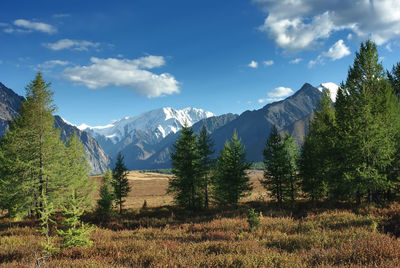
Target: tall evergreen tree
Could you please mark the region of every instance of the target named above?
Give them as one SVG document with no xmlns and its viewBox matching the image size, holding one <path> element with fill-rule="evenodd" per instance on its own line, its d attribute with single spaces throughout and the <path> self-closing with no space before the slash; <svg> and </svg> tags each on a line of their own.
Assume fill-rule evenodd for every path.
<svg viewBox="0 0 400 268">
<path fill-rule="evenodd" d="M 211 166 L 213 161 L 211 158 L 211 156 L 214 152 L 213 148 L 214 144 L 210 137 L 207 133 L 206 127 L 204 126 L 203 126 L 200 133 L 198 140 L 198 145 L 200 156 L 200 168 L 202 175 L 204 191 L 204 207 L 208 209 L 209 203 L 209 194 L 210 174 Z"/>
<path fill-rule="evenodd" d="M 394 65 L 391 72 L 387 71 L 387 74 L 388 80 L 392 87 L 395 93 L 399 98 L 400 96 L 400 62 L 399 62 L 395 65 Z"/>
<path fill-rule="evenodd" d="M 117 161 L 115 166 L 113 170 L 113 179 L 112 183 L 114 190 L 114 194 L 115 200 L 117 204 L 119 207 L 119 213 L 122 214 L 122 207 L 124 202 L 125 202 L 124 198 L 127 197 L 131 189 L 129 182 L 127 178 L 127 169 L 124 163 L 124 158 L 120 152 L 117 157 Z"/>
<path fill-rule="evenodd" d="M 59 193 L 60 183 L 60 176 L 62 173 L 62 162 L 64 158 L 64 144 L 59 140 L 60 135 L 58 130 L 53 127 L 54 119 L 52 114 L 56 108 L 52 103 L 52 97 L 53 93 L 50 89 L 50 84 L 45 82 L 42 77 L 41 73 L 38 73 L 35 78 L 26 88 L 26 99 L 23 103 L 18 117 L 10 122 L 10 130 L 5 135 L 0 144 L 1 155 L 0 172 L 0 176 L 4 182 L 3 189 L 1 195 L 7 205 L 8 212 L 13 216 L 35 215 L 39 217 L 39 211 L 42 207 L 42 196 L 45 195 L 49 203 L 53 203 L 56 206 L 62 201 L 63 195 Z M 3 190 L 9 191 L 5 195 Z"/>
<path fill-rule="evenodd" d="M 282 202 L 287 199 L 294 201 L 297 195 L 298 191 L 297 165 L 299 153 L 297 145 L 293 137 L 286 133 L 284 138 L 279 134 L 276 127 L 274 126 L 267 141 L 264 153 L 264 179 L 260 181 L 266 189 L 270 191 L 271 195 L 276 198 L 279 205 L 282 205 Z"/>
<path fill-rule="evenodd" d="M 285 178 L 284 169 L 285 161 L 283 145 L 282 138 L 277 129 L 274 125 L 267 141 L 266 146 L 263 153 L 264 157 L 264 179 L 260 181 L 263 185 L 271 194 L 277 201 L 281 206 L 284 199 L 285 186 Z"/>
<path fill-rule="evenodd" d="M 246 161 L 245 149 L 241 142 L 236 131 L 234 131 L 233 135 L 229 142 L 227 141 L 217 160 L 214 182 L 214 191 L 216 200 L 221 204 L 230 205 L 236 205 L 241 198 L 247 195 L 252 188 L 252 186 L 245 171 L 251 167 L 251 163 Z"/>
<path fill-rule="evenodd" d="M 368 40 L 360 45 L 360 51 L 356 53 L 354 64 L 350 67 L 346 81 L 339 89 L 336 105 L 336 112 L 338 131 L 338 153 L 340 153 L 341 185 L 349 185 L 344 193 L 360 202 L 363 197 L 367 196 L 369 202 L 381 192 L 390 189 L 391 182 L 388 178 L 387 170 L 392 164 L 396 149 L 396 129 L 392 124 L 398 116 L 398 101 L 386 79 L 383 68 L 380 63 L 376 46 L 372 41 Z"/>
<path fill-rule="evenodd" d="M 171 153 L 172 167 L 172 173 L 174 174 L 174 178 L 170 179 L 169 184 L 168 192 L 175 194 L 175 200 L 177 204 L 185 208 L 192 209 L 197 209 L 201 208 L 204 202 L 203 181 L 202 182 L 203 171 L 200 164 L 201 158 L 198 145 L 198 141 L 193 131 L 186 125 L 183 125 L 180 136 L 176 141 L 173 148 L 173 152 Z"/>
<path fill-rule="evenodd" d="M 293 203 L 298 194 L 299 188 L 299 182 L 297 174 L 298 170 L 299 149 L 293 137 L 286 132 L 285 136 L 283 140 L 283 151 L 285 160 L 284 167 L 284 171 L 286 180 L 287 189 L 285 193 L 287 198 L 291 198 L 290 199 Z"/>
<path fill-rule="evenodd" d="M 301 179 L 302 191 L 314 200 L 322 199 L 328 196 L 328 184 L 336 185 L 335 179 L 336 177 L 335 172 L 337 165 L 335 149 L 336 140 L 335 131 L 335 113 L 329 91 L 325 91 L 316 111 L 313 119 L 310 123 L 309 131 L 305 139 L 301 152 L 301 156 L 299 162 L 299 170 Z"/>
</svg>

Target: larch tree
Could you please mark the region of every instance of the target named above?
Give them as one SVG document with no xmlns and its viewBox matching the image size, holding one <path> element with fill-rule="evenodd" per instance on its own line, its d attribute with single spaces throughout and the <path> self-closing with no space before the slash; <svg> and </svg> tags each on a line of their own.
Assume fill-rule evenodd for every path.
<svg viewBox="0 0 400 268">
<path fill-rule="evenodd" d="M 64 196 L 59 193 L 60 188 L 66 185 L 60 185 L 62 170 L 63 169 L 62 162 L 64 158 L 64 144 L 61 142 L 59 130 L 53 127 L 54 120 L 53 113 L 56 108 L 52 103 L 52 99 L 53 93 L 50 89 L 50 83 L 46 83 L 39 72 L 34 79 L 26 88 L 26 99 L 23 103 L 18 117 L 10 122 L 10 127 L 1 142 L 0 147 L 1 153 L 0 176 L 4 183 L 2 190 L 1 197 L 7 205 L 7 210 L 11 216 L 18 216 L 35 215 L 39 218 L 39 211 L 43 209 L 43 194 L 47 199 L 47 203 L 56 206 L 61 203 Z"/>
<path fill-rule="evenodd" d="M 335 112 L 330 95 L 329 91 L 325 91 L 312 120 L 301 151 L 301 155 L 299 161 L 299 172 L 301 180 L 302 191 L 314 201 L 317 200 L 326 198 L 328 194 L 328 184 L 335 184 L 337 162 L 335 158 L 337 155 L 335 152 L 336 145 L 335 126 Z"/>
</svg>

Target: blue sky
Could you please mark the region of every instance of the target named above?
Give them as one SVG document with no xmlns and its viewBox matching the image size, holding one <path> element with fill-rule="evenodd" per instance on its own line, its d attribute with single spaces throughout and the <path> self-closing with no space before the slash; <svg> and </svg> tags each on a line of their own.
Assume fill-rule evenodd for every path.
<svg viewBox="0 0 400 268">
<path fill-rule="evenodd" d="M 334 0 L 330 1 L 310 0 L 198 0 L 74 1 L 23 1 L 4 1 L 0 10 L 0 81 L 21 95 L 25 94 L 24 88 L 34 77 L 38 70 L 42 71 L 46 80 L 52 83 L 55 103 L 58 107 L 58 115 L 75 124 L 104 125 L 113 120 L 135 115 L 149 110 L 167 106 L 180 109 L 188 106 L 206 109 L 218 115 L 229 112 L 238 113 L 261 108 L 269 102 L 283 98 L 295 92 L 306 82 L 316 86 L 324 82 L 339 83 L 346 78 L 347 72 L 361 41 L 371 38 L 377 43 L 384 68 L 390 68 L 400 60 L 400 0 Z"/>
</svg>

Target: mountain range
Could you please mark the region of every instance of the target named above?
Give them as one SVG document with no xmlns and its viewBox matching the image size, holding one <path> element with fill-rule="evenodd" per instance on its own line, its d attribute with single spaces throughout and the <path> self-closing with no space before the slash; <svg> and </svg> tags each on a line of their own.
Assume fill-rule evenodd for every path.
<svg viewBox="0 0 400 268">
<path fill-rule="evenodd" d="M 96 140 L 87 133 L 82 131 L 68 123 L 58 116 L 55 116 L 54 125 L 61 130 L 61 137 L 64 141 L 74 132 L 76 132 L 83 145 L 90 164 L 92 174 L 99 174 L 104 173 L 107 168 L 110 164 L 110 158 L 103 150 Z M 0 84 L 0 137 L 4 134 L 8 126 L 8 121 L 18 117 L 18 112 L 24 99 L 13 91 L 1 83 Z"/>
<path fill-rule="evenodd" d="M 215 157 L 236 129 L 245 147 L 248 161 L 261 161 L 265 143 L 274 124 L 281 133 L 288 132 L 293 135 L 298 144 L 302 144 L 307 131 L 309 123 L 313 116 L 313 112 L 316 108 L 326 89 L 330 91 L 332 101 L 335 102 L 338 86 L 333 83 L 324 83 L 316 87 L 305 83 L 295 94 L 283 100 L 268 104 L 260 109 L 251 111 L 246 111 L 240 115 L 232 114 L 227 114 L 216 116 L 212 113 L 204 110 L 190 107 L 180 110 L 166 107 L 146 112 L 136 116 L 128 117 L 115 121 L 108 125 L 91 127 L 85 124 L 74 126 L 58 116 L 55 116 L 55 126 L 61 129 L 61 135 L 64 140 L 71 132 L 76 132 L 84 145 L 90 161 L 93 173 L 102 173 L 119 152 L 123 154 L 127 169 L 144 169 L 167 168 L 171 167 L 170 153 L 183 125 L 191 126 L 197 134 L 204 125 L 215 144 Z M 0 83 L 0 135 L 3 135 L 8 120 L 17 116 L 17 111 L 24 99 Z"/>
</svg>

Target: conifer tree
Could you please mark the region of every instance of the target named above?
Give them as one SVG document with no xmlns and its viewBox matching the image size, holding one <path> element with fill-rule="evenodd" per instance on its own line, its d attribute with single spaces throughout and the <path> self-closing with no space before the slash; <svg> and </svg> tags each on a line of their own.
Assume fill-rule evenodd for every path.
<svg viewBox="0 0 400 268">
<path fill-rule="evenodd" d="M 358 203 L 366 196 L 369 202 L 378 197 L 381 192 L 386 191 L 390 188 L 391 182 L 388 177 L 387 170 L 391 165 L 396 151 L 396 128 L 393 122 L 397 121 L 398 113 L 398 101 L 392 89 L 385 78 L 385 74 L 380 63 L 376 46 L 372 41 L 368 40 L 360 45 L 360 51 L 356 53 L 353 66 L 349 70 L 346 82 L 339 88 L 336 105 L 336 112 L 338 131 L 338 151 L 340 155 L 341 179 L 340 184 L 349 186 L 340 192 L 356 199 Z"/>
<path fill-rule="evenodd" d="M 337 184 L 335 178 L 338 176 L 334 173 L 337 171 L 337 160 L 334 158 L 338 155 L 335 151 L 336 147 L 335 124 L 335 113 L 329 91 L 325 91 L 316 111 L 313 119 L 310 123 L 309 131 L 305 139 L 301 152 L 301 156 L 299 162 L 300 175 L 301 179 L 302 191 L 313 200 L 323 199 L 327 197 L 328 191 L 328 185 L 333 185 Z"/>
<path fill-rule="evenodd" d="M 213 147 L 214 145 L 213 141 L 211 139 L 207 133 L 206 127 L 204 126 L 203 126 L 200 133 L 198 140 L 198 145 L 200 156 L 200 168 L 202 175 L 204 191 L 204 207 L 207 209 L 209 205 L 209 194 L 210 174 L 211 166 L 213 161 L 212 160 L 210 156 L 214 153 Z"/>
<path fill-rule="evenodd" d="M 198 146 L 198 141 L 193 131 L 185 124 L 182 128 L 180 136 L 176 141 L 173 148 L 173 152 L 171 154 L 173 178 L 169 180 L 169 185 L 168 192 L 174 194 L 176 203 L 185 208 L 193 210 L 201 208 L 204 201 L 204 194 L 203 190 L 204 184 L 202 180 L 203 172 L 200 165 L 201 157 Z"/>
<path fill-rule="evenodd" d="M 61 236 L 62 240 L 63 246 L 67 248 L 80 247 L 87 247 L 92 245 L 93 241 L 91 241 L 89 237 L 91 232 L 94 229 L 89 225 L 84 223 L 79 219 L 83 214 L 85 210 L 85 205 L 83 199 L 77 198 L 77 192 L 72 189 L 70 196 L 67 200 L 66 204 L 63 207 L 63 214 L 65 218 L 63 225 L 68 229 L 64 230 L 57 230 L 58 234 Z"/>
<path fill-rule="evenodd" d="M 0 155 L 0 176 L 4 182 L 2 187 L 1 199 L 4 199 L 8 211 L 11 216 L 18 216 L 35 215 L 39 217 L 39 211 L 42 207 L 42 194 L 44 194 L 50 203 L 52 203 L 56 206 L 60 203 L 64 196 L 59 193 L 60 181 L 64 181 L 59 178 L 63 168 L 62 163 L 64 156 L 64 145 L 60 140 L 59 130 L 55 129 L 53 125 L 54 119 L 52 114 L 56 108 L 52 103 L 52 97 L 53 93 L 50 89 L 50 84 L 44 81 L 40 72 L 39 72 L 31 83 L 26 88 L 26 99 L 23 103 L 18 117 L 10 122 L 10 128 L 6 133 L 0 144 L 0 149 L 2 152 Z M 9 193 L 4 194 L 4 190 Z"/>
<path fill-rule="evenodd" d="M 87 210 L 93 206 L 93 195 L 96 188 L 95 184 L 91 181 L 90 176 L 90 167 L 83 146 L 76 133 L 74 131 L 68 139 L 65 150 L 65 157 L 63 163 L 64 168 L 63 171 L 65 183 L 67 186 L 65 190 L 66 192 L 65 194 L 68 198 L 72 190 L 75 194 L 75 198 L 80 205 L 82 210 Z"/>
<path fill-rule="evenodd" d="M 282 205 L 284 198 L 285 186 L 286 188 L 284 169 L 285 161 L 283 145 L 282 138 L 278 131 L 274 125 L 267 141 L 266 146 L 263 153 L 264 157 L 264 179 L 260 181 L 266 189 L 270 192 L 272 197 L 276 198 L 279 205 Z"/>
<path fill-rule="evenodd" d="M 284 170 L 286 186 L 285 196 L 294 202 L 298 194 L 299 188 L 299 182 L 297 174 L 298 168 L 299 150 L 297 145 L 293 137 L 286 132 L 285 136 L 283 140 L 283 152 L 285 160 L 284 165 Z"/>
<path fill-rule="evenodd" d="M 115 166 L 113 170 L 113 179 L 112 183 L 114 190 L 114 195 L 116 203 L 119 207 L 119 213 L 122 214 L 122 208 L 123 204 L 125 201 L 125 197 L 127 197 L 131 189 L 129 182 L 127 178 L 127 169 L 124 163 L 124 158 L 120 152 L 117 157 L 117 161 Z"/>
<path fill-rule="evenodd" d="M 111 183 L 112 181 L 112 171 L 109 169 L 107 169 L 104 175 L 102 180 L 102 184 L 99 192 L 100 198 L 97 202 L 97 213 L 103 216 L 109 216 L 111 212 L 112 204 L 115 199 L 114 194 Z"/>
<path fill-rule="evenodd" d="M 286 133 L 283 139 L 279 133 L 274 125 L 267 142 L 264 152 L 264 179 L 260 181 L 266 189 L 270 191 L 271 195 L 276 198 L 279 205 L 287 199 L 294 201 L 298 192 L 297 164 L 299 153 L 297 145 L 294 140 L 293 137 Z"/>
<path fill-rule="evenodd" d="M 252 188 L 252 185 L 250 184 L 248 176 L 245 171 L 251 167 L 251 163 L 246 161 L 245 149 L 241 142 L 235 129 L 232 137 L 229 142 L 227 141 L 217 160 L 214 182 L 214 190 L 216 201 L 223 205 L 232 205 L 236 206 L 241 197 L 246 196 Z"/>
</svg>

